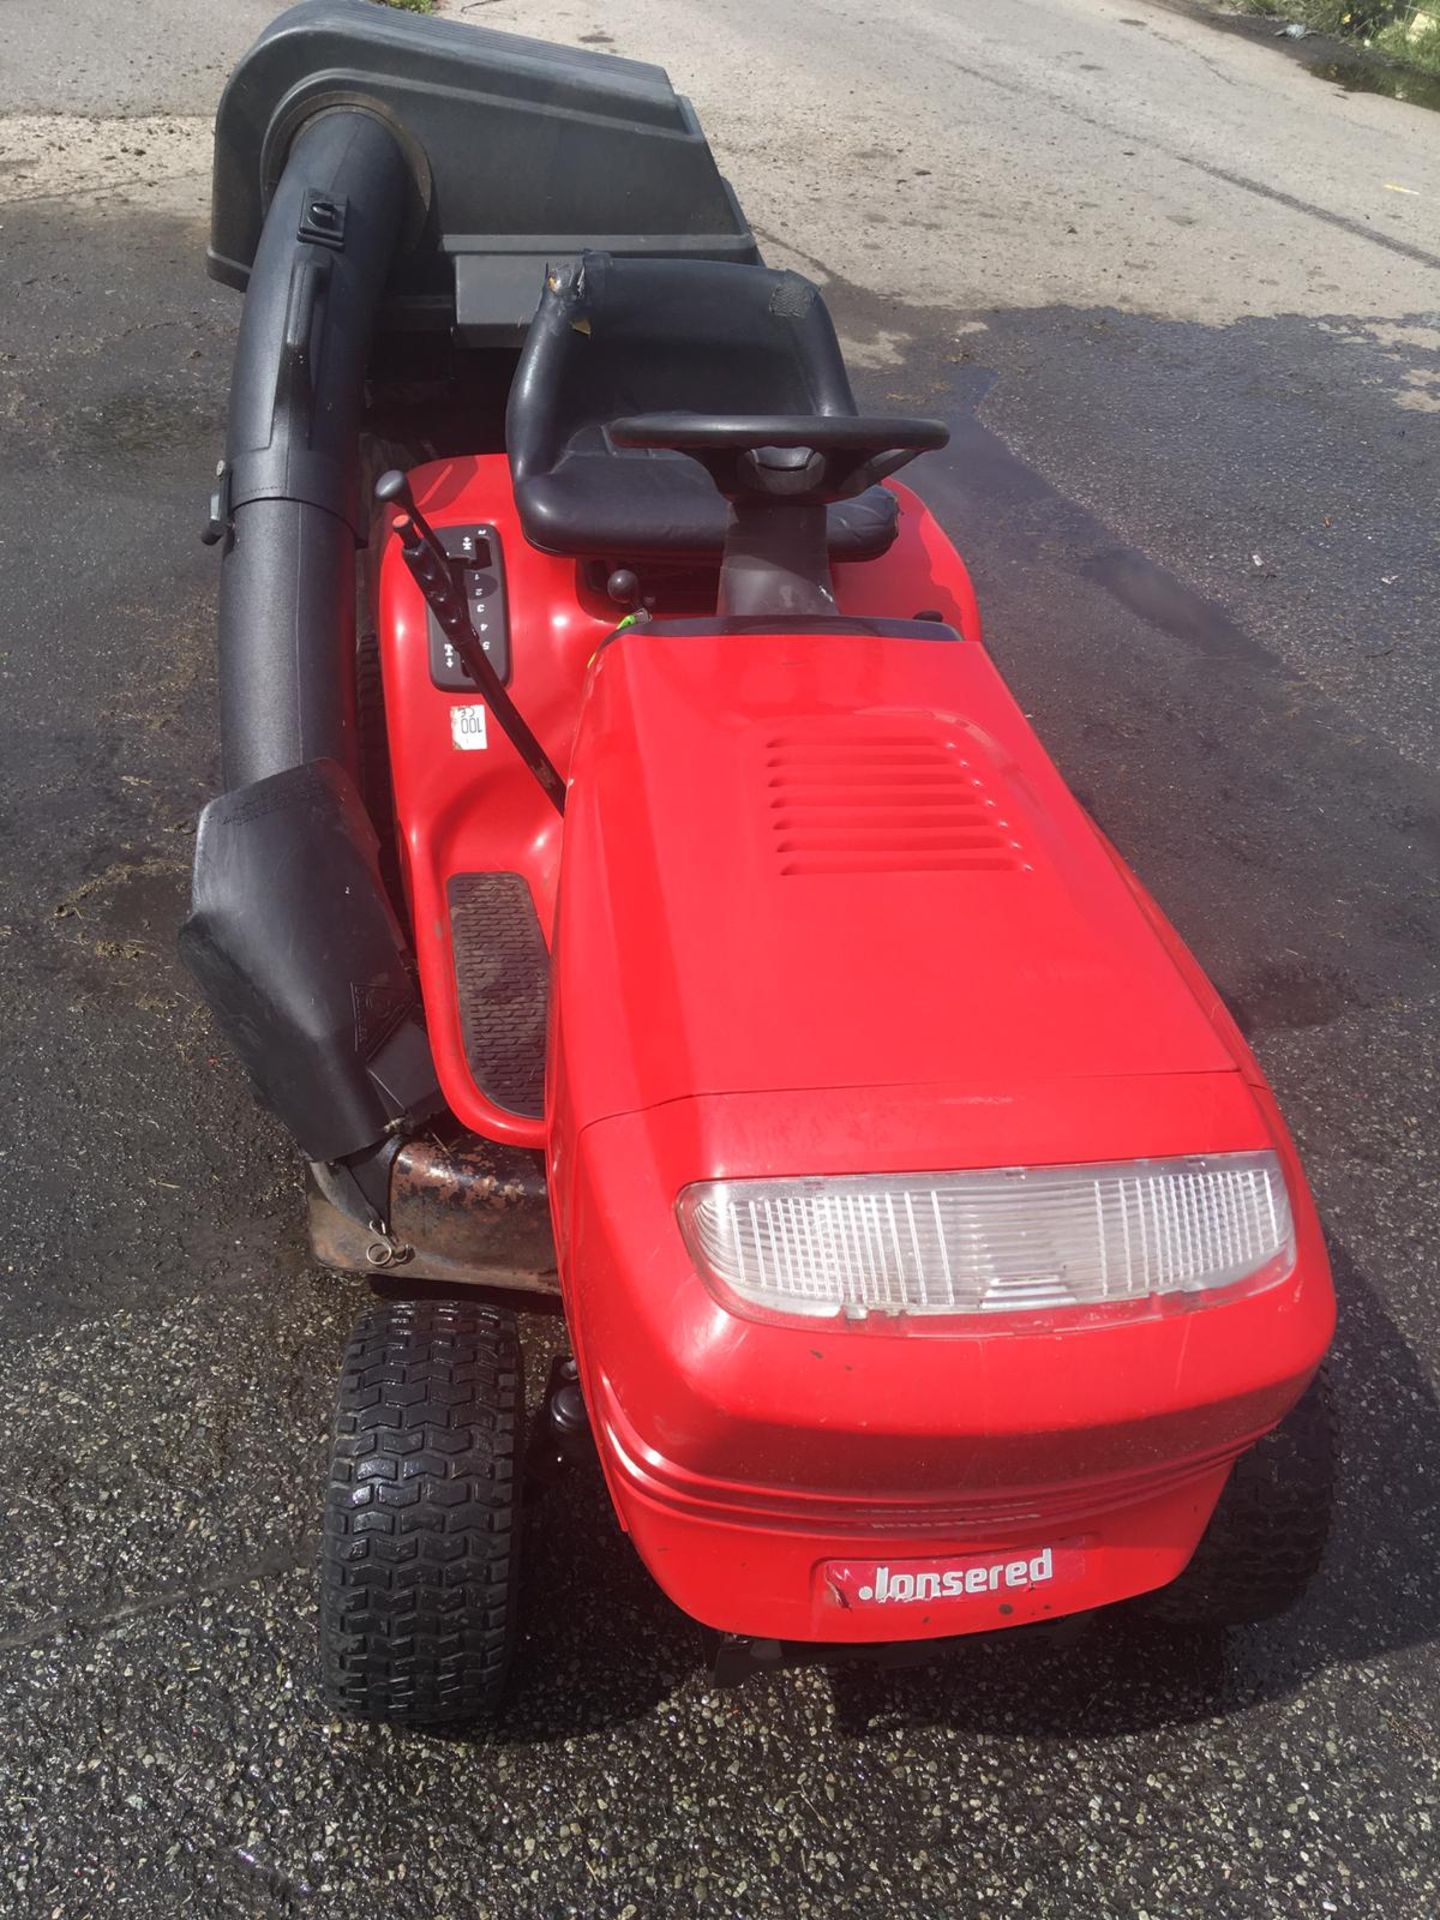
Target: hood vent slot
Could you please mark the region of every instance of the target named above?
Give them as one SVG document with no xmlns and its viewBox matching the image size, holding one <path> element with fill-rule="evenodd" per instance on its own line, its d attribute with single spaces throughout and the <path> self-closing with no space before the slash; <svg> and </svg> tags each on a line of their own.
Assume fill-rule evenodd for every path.
<svg viewBox="0 0 1440 1920">
<path fill-rule="evenodd" d="M 765 742 L 763 763 L 773 847 L 783 876 L 1015 871 L 1027 865 L 1017 836 L 982 774 L 952 740 L 943 722 L 928 717 L 913 722 L 874 724 L 855 716 L 819 729 L 788 732 Z"/>
</svg>

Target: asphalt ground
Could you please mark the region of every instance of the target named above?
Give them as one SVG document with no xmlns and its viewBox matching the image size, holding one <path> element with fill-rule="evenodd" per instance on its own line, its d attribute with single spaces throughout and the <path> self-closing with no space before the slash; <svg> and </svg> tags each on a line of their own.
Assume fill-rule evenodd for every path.
<svg viewBox="0 0 1440 1920">
<path fill-rule="evenodd" d="M 923 484 L 973 564 L 994 652 L 1063 768 L 1181 928 L 1249 1028 L 1299 1138 L 1331 1239 L 1343 1314 L 1336 1358 L 1344 1479 L 1331 1556 L 1305 1605 L 1272 1626 L 1200 1642 L 1112 1615 L 1069 1648 L 985 1641 L 921 1673 L 803 1670 L 712 1693 L 691 1630 L 652 1587 L 583 1470 L 555 1492 L 530 1529 L 526 1634 L 512 1707 L 487 1737 L 443 1740 L 338 1724 L 316 1705 L 313 1566 L 332 1375 L 365 1289 L 307 1263 L 294 1160 L 217 1044 L 173 956 L 195 814 L 215 782 L 212 558 L 195 538 L 222 422 L 237 303 L 201 274 L 205 92 L 261 14 L 207 13 L 210 32 L 116 75 L 80 31 L 0 78 L 0 649 L 1 1333 L 7 1376 L 0 1656 L 0 1912 L 29 1916 L 606 1916 L 1275 1916 L 1343 1914 L 1426 1920 L 1440 1908 L 1437 1521 L 1437 863 L 1434 666 L 1437 306 L 1434 199 L 1381 229 L 1410 253 L 1353 234 L 1367 166 L 1406 185 L 1436 179 L 1435 121 L 1390 101 L 1341 101 L 1270 48 L 1147 4 L 901 9 L 916 36 L 960 34 L 974 85 L 950 84 L 977 140 L 1027 115 L 1032 158 L 1014 193 L 1086 196 L 1081 169 L 1142 159 L 1126 204 L 1107 194 L 1086 248 L 1016 218 L 989 262 L 960 198 L 885 219 L 944 143 L 924 116 L 889 136 L 894 179 L 842 247 L 834 207 L 874 159 L 839 172 L 808 95 L 844 57 L 852 9 L 831 5 L 824 53 L 795 81 L 788 155 L 746 145 L 740 120 L 774 129 L 796 10 L 676 7 L 665 19 L 634 0 L 530 26 L 661 58 L 698 101 L 770 250 L 821 276 L 872 399 L 945 411 L 957 440 Z M 1153 295 L 1104 293 L 1106 263 L 1142 246 L 1167 182 L 1162 108 L 1183 96 L 1201 133 L 1239 87 L 1277 131 L 1227 171 L 1286 183 L 1301 123 L 1346 180 L 1310 214 L 1273 202 L 1247 243 L 1235 188 L 1201 175 Z M 1059 67 L 1026 64 L 1047 23 L 1057 48 L 1145 80 L 1139 135 L 1111 100 L 1057 99 Z M 743 102 L 731 79 L 747 31 L 761 49 Z M 880 79 L 915 50 L 870 48 Z"/>
</svg>

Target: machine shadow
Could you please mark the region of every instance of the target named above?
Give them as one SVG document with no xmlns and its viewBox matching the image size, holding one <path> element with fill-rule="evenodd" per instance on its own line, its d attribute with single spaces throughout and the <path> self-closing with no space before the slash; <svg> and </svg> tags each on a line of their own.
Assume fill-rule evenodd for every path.
<svg viewBox="0 0 1440 1920">
<path fill-rule="evenodd" d="M 522 1550 L 522 1627 L 508 1704 L 487 1739 L 520 1746 L 573 1737 L 645 1717 L 702 1663 L 698 1631 L 659 1591 L 617 1523 L 598 1463 L 588 1459 L 565 1467 L 530 1504 Z"/>
</svg>

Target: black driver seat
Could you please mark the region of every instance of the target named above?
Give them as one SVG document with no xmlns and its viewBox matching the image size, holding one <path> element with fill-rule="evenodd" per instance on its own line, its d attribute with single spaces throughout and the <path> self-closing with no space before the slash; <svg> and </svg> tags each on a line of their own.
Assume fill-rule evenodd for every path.
<svg viewBox="0 0 1440 1920">
<path fill-rule="evenodd" d="M 719 560 L 726 533 L 728 507 L 703 467 L 682 453 L 617 448 L 609 441 L 608 423 L 632 415 L 680 410 L 710 413 L 855 415 L 857 411 L 832 323 L 816 286 L 795 273 L 698 260 L 618 258 L 588 251 L 576 265 L 550 274 L 522 353 L 508 403 L 506 438 L 520 521 L 528 541 L 547 552 L 624 562 L 647 558 Z M 878 486 L 828 509 L 829 552 L 838 561 L 878 558 L 895 539 L 899 509 L 894 495 Z"/>
</svg>

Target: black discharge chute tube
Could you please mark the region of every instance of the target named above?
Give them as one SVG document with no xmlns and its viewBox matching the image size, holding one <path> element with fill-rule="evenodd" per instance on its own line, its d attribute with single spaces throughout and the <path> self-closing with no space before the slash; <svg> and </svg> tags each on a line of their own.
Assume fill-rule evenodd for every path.
<svg viewBox="0 0 1440 1920">
<path fill-rule="evenodd" d="M 355 547 L 367 534 L 369 505 L 359 499 L 359 431 L 374 322 L 400 241 L 410 173 L 400 145 L 377 114 L 349 107 L 320 112 L 297 133 L 269 207 L 252 266 L 237 347 L 227 445 L 207 537 L 225 541 L 220 590 L 219 636 L 224 791 L 203 810 L 197 835 L 191 916 L 180 933 L 181 952 L 262 1100 L 287 1125 L 332 1201 L 363 1224 L 385 1230 L 390 1162 L 402 1139 L 441 1103 L 406 940 L 381 880 L 376 833 L 354 780 Z"/>
<path fill-rule="evenodd" d="M 358 439 L 365 373 L 377 310 L 399 242 L 409 182 L 407 159 L 381 118 L 363 109 L 339 108 L 318 114 L 297 134 L 268 209 L 245 299 L 234 368 L 225 464 L 213 525 L 225 541 L 219 612 L 221 723 L 224 786 L 229 790 L 319 758 L 354 768 L 355 547 L 365 536 L 368 504 L 359 500 Z"/>
</svg>

